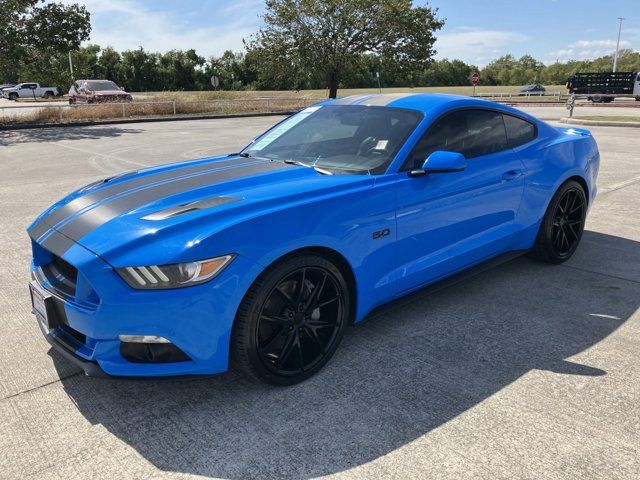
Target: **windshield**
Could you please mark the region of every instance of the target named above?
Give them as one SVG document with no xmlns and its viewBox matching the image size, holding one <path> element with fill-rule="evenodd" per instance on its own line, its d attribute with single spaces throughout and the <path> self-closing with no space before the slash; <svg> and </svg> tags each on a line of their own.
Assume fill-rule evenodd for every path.
<svg viewBox="0 0 640 480">
<path fill-rule="evenodd" d="M 86 89 L 90 91 L 100 91 L 119 90 L 119 88 L 114 82 L 110 81 L 87 81 L 86 84 Z"/>
<path fill-rule="evenodd" d="M 242 152 L 243 155 L 259 157 L 277 161 L 294 162 L 316 167 L 335 173 L 379 174 L 384 173 L 398 151 L 422 118 L 422 112 L 389 107 L 340 105 L 329 105 L 308 108 L 280 123 L 257 139 Z"/>
</svg>

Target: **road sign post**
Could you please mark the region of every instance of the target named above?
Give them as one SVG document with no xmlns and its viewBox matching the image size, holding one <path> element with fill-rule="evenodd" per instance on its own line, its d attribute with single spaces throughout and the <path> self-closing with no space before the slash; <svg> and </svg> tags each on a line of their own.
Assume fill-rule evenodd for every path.
<svg viewBox="0 0 640 480">
<path fill-rule="evenodd" d="M 210 80 L 212 85 L 216 90 L 219 85 L 219 79 L 216 75 L 212 76 Z"/>
<path fill-rule="evenodd" d="M 479 82 L 479 76 L 478 72 L 473 72 L 471 76 L 471 82 L 473 86 L 473 95 L 475 98 L 476 94 L 476 86 Z"/>
</svg>

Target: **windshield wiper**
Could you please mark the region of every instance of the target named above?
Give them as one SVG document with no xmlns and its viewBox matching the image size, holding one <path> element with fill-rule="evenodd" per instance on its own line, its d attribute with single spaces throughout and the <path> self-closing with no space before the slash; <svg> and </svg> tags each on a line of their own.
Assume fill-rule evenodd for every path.
<svg viewBox="0 0 640 480">
<path fill-rule="evenodd" d="M 286 164 L 295 165 L 314 168 L 318 173 L 325 175 L 333 175 L 333 172 L 330 171 L 313 165 L 298 161 L 290 159 L 287 159 L 282 161 Z"/>
<path fill-rule="evenodd" d="M 295 160 L 290 159 L 286 159 L 282 161 L 286 164 L 297 165 L 301 166 L 310 167 L 311 165 Z"/>
<path fill-rule="evenodd" d="M 243 152 L 242 152 L 238 154 L 239 156 L 244 158 L 248 158 L 273 162 L 273 159 L 272 159 L 265 157 L 257 156 L 249 153 Z"/>
</svg>

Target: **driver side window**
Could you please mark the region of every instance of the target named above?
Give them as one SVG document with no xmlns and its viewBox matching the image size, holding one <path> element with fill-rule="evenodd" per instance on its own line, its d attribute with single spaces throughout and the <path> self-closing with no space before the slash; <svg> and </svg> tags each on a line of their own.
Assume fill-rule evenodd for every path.
<svg viewBox="0 0 640 480">
<path fill-rule="evenodd" d="M 418 142 L 404 166 L 403 171 L 420 168 L 429 155 L 437 150 L 451 151 L 462 153 L 467 158 L 472 158 L 497 152 L 508 148 L 506 132 L 501 113 L 488 110 L 474 109 L 466 109 L 453 112 L 438 119 Z"/>
</svg>

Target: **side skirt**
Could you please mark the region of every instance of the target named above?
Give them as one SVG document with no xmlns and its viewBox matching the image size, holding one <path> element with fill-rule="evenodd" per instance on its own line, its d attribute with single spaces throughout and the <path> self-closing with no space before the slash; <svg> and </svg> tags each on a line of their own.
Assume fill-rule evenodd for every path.
<svg viewBox="0 0 640 480">
<path fill-rule="evenodd" d="M 521 256 L 527 253 L 529 249 L 513 251 L 501 254 L 474 266 L 453 274 L 445 278 L 406 294 L 389 302 L 375 308 L 364 317 L 359 323 L 381 315 L 446 288 L 462 282 Z"/>
</svg>

